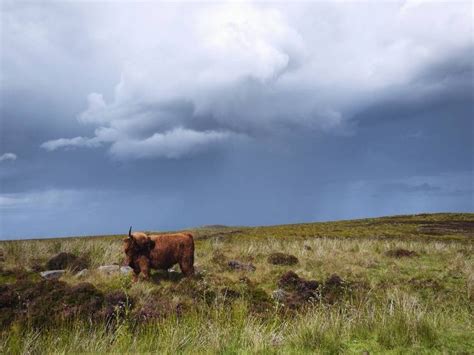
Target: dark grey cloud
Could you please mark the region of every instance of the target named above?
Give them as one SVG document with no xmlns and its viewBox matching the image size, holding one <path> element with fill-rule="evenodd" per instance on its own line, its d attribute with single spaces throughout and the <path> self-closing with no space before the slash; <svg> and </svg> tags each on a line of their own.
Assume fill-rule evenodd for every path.
<svg viewBox="0 0 474 355">
<path fill-rule="evenodd" d="M 350 121 L 354 115 L 384 100 L 402 101 L 403 105 L 415 104 L 430 97 L 452 92 L 459 84 L 457 77 L 468 69 L 463 61 L 429 72 L 442 57 L 470 43 L 470 26 L 462 12 L 464 4 L 456 8 L 433 6 L 377 6 L 343 7 L 312 4 L 302 4 L 288 12 L 285 5 L 224 4 L 193 6 L 186 13 L 186 27 L 166 21 L 164 25 L 146 14 L 147 7 L 133 7 L 143 18 L 143 22 L 132 30 L 119 26 L 108 34 L 111 40 L 121 38 L 120 56 L 126 57 L 112 99 L 106 100 L 102 93 L 92 92 L 88 95 L 88 105 L 78 117 L 79 122 L 97 127 L 92 136 L 61 137 L 46 142 L 41 146 L 51 151 L 69 146 L 96 147 L 102 145 L 109 146 L 111 155 L 119 159 L 178 157 L 193 153 L 193 141 L 201 147 L 214 145 L 217 137 L 235 138 L 236 134 L 257 138 L 282 130 L 319 130 L 331 132 L 350 132 Z M 322 21 L 310 29 L 300 23 L 299 15 L 312 10 Z M 101 13 L 107 20 L 120 25 L 124 6 L 118 6 L 114 11 Z M 339 41 L 334 41 L 323 16 L 336 13 L 333 24 Z M 186 102 L 193 111 L 170 110 L 169 102 Z M 178 152 L 164 153 L 174 139 L 173 147 L 179 146 L 184 132 L 187 138 Z M 437 25 L 427 29 L 419 20 L 432 21 Z M 367 16 L 360 8 L 376 12 L 378 17 Z M 170 21 L 179 13 L 167 7 Z M 101 25 L 93 21 L 89 24 L 98 31 L 104 30 Z M 359 27 L 359 16 L 367 21 L 367 27 Z M 454 77 L 443 74 L 446 70 L 455 73 Z M 137 148 L 148 151 L 138 155 Z M 85 11 L 83 18 L 87 23 L 88 15 Z M 451 18 L 458 18 L 454 27 Z M 108 50 L 106 43 L 102 50 Z"/>
</svg>

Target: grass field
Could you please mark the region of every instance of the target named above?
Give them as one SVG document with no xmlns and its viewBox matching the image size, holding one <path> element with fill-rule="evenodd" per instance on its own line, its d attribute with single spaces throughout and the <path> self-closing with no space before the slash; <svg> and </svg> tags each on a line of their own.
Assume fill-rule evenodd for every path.
<svg viewBox="0 0 474 355">
<path fill-rule="evenodd" d="M 177 353 L 365 353 L 445 353 L 474 354 L 473 302 L 474 298 L 474 214 L 426 214 L 347 221 L 263 227 L 235 227 L 213 226 L 195 229 L 197 276 L 185 280 L 177 273 L 155 272 L 152 282 L 132 283 L 130 275 L 104 275 L 96 270 L 97 266 L 123 262 L 122 236 L 107 236 L 0 242 L 0 249 L 3 255 L 0 259 L 0 353 L 75 353 L 82 352 L 107 353 L 142 352 Z M 90 273 L 79 279 L 70 269 L 59 281 L 41 281 L 37 271 L 53 256 L 60 252 L 69 252 L 88 260 Z M 281 276 L 291 270 L 305 280 L 316 280 L 318 286 L 310 297 L 304 297 L 300 286 L 283 284 Z M 292 265 L 275 265 L 268 262 L 268 256 L 277 252 L 294 255 L 299 261 Z M 230 260 L 253 265 L 255 270 L 234 270 L 227 265 Z M 397 248 L 412 252 L 407 257 L 396 253 Z M 278 298 L 276 290 L 283 290 L 286 296 Z"/>
</svg>

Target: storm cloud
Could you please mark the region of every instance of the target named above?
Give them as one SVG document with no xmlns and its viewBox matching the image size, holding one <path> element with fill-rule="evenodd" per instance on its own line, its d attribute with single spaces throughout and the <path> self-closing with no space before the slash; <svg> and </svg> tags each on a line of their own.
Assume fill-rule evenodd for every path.
<svg viewBox="0 0 474 355">
<path fill-rule="evenodd" d="M 300 5 L 297 9 L 286 6 L 242 3 L 190 5 L 167 8 L 165 14 L 149 11 L 151 5 L 132 6 L 133 16 L 141 20 L 131 28 L 124 22 L 131 5 L 99 9 L 100 18 L 107 24 L 107 40 L 94 47 L 97 52 L 114 52 L 121 63 L 120 79 L 113 88 L 111 100 L 104 99 L 103 93 L 92 92 L 87 96 L 88 106 L 76 117 L 80 123 L 96 127 L 93 137 L 58 138 L 42 144 L 47 151 L 64 147 L 95 147 L 109 143 L 111 153 L 118 158 L 173 157 L 192 152 L 194 146 L 212 145 L 225 137 L 230 139 L 234 133 L 257 139 L 276 130 L 308 129 L 330 131 L 344 131 L 348 122 L 358 112 L 372 106 L 375 96 L 378 100 L 396 97 L 404 101 L 423 100 L 434 95 L 443 95 L 466 83 L 465 72 L 472 73 L 471 53 L 465 53 L 472 34 L 470 21 L 464 14 L 465 6 L 405 6 L 362 4 L 341 6 L 336 4 Z M 105 31 L 104 24 L 91 20 L 87 10 L 83 19 L 95 35 Z M 188 133 L 179 154 L 166 154 L 166 145 L 179 145 L 184 131 Z M 429 68 L 449 58 L 456 63 L 433 73 Z M 137 155 L 137 148 L 142 147 L 148 152 Z M 309 8 L 315 18 L 304 15 Z"/>
<path fill-rule="evenodd" d="M 2 235 L 39 235 L 33 230 L 16 231 L 19 216 L 35 215 L 35 209 L 53 192 L 73 202 L 65 221 L 73 219 L 75 208 L 93 208 L 86 200 L 76 196 L 82 192 L 91 198 L 102 193 L 117 204 L 133 199 L 142 206 L 152 206 L 152 200 L 165 201 L 158 208 L 168 218 L 143 217 L 143 207 L 130 211 L 129 219 L 139 218 L 146 228 L 174 228 L 203 223 L 257 224 L 358 217 L 380 214 L 452 210 L 472 210 L 472 188 L 468 181 L 472 177 L 473 57 L 471 2 L 450 3 L 415 1 L 376 2 L 300 2 L 296 3 L 248 2 L 195 3 L 65 2 L 26 3 L 7 0 L 2 6 L 2 49 L 1 121 L 2 151 L 13 152 L 22 158 L 0 166 L 2 189 Z M 96 230 L 114 232 L 122 227 L 107 211 L 114 211 L 123 220 L 127 213 L 111 207 L 111 202 L 98 201 Z M 51 229 L 52 233 L 80 233 L 79 225 L 69 231 L 66 225 Z M 45 224 L 50 218 L 38 213 L 38 224 Z M 49 203 L 52 217 L 59 210 Z M 468 191 L 462 197 L 457 191 Z"/>
</svg>

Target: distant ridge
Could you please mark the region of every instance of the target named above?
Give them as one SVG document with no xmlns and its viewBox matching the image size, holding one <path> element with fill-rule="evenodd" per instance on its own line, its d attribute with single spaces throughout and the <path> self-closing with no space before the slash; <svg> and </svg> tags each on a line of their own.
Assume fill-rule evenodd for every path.
<svg viewBox="0 0 474 355">
<path fill-rule="evenodd" d="M 210 225 L 204 225 L 197 228 L 206 229 L 215 229 L 230 228 L 229 226 L 217 224 L 214 224 Z"/>
</svg>

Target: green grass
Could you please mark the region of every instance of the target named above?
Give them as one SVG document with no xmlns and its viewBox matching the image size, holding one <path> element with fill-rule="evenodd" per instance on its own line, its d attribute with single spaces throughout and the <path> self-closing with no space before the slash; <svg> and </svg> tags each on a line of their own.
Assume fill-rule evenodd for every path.
<svg viewBox="0 0 474 355">
<path fill-rule="evenodd" d="M 0 332 L 0 353 L 74 353 L 83 352 L 106 353 L 149 352 L 172 353 L 290 353 L 359 354 L 363 352 L 401 354 L 474 353 L 473 303 L 474 299 L 474 214 L 431 214 L 433 215 L 400 216 L 350 221 L 262 227 L 209 227 L 192 230 L 196 237 L 196 264 L 201 276 L 192 280 L 162 280 L 158 283 L 144 282 L 133 284 L 127 276 L 104 276 L 93 270 L 81 281 L 69 272 L 62 279 L 71 285 L 86 281 L 91 283 L 104 292 L 122 290 L 133 300 L 134 306 L 112 326 L 80 319 L 34 327 L 22 322 L 14 322 Z M 71 238 L 5 242 L 0 243 L 5 259 L 0 265 L 4 270 L 19 269 L 31 280 L 37 280 L 37 275 L 31 269 L 62 250 L 89 257 L 92 270 L 100 265 L 122 262 L 121 235 L 90 238 Z M 322 299 L 292 311 L 271 299 L 281 274 L 291 269 L 301 277 L 323 281 L 335 273 L 352 286 L 350 291 L 330 303 Z M 299 264 L 292 266 L 278 266 L 267 263 L 268 254 L 283 251 L 299 258 Z M 137 320 L 133 313 L 152 303 L 160 315 L 146 322 Z M 232 259 L 255 264 L 256 272 L 231 271 L 226 266 L 226 262 Z M 394 258 L 386 256 L 385 251 L 400 248 L 416 251 L 420 256 L 409 258 Z M 15 277 L 5 272 L 0 277 L 0 285 L 14 283 Z M 230 289 L 238 293 L 238 297 L 230 297 L 224 291 Z"/>
</svg>

